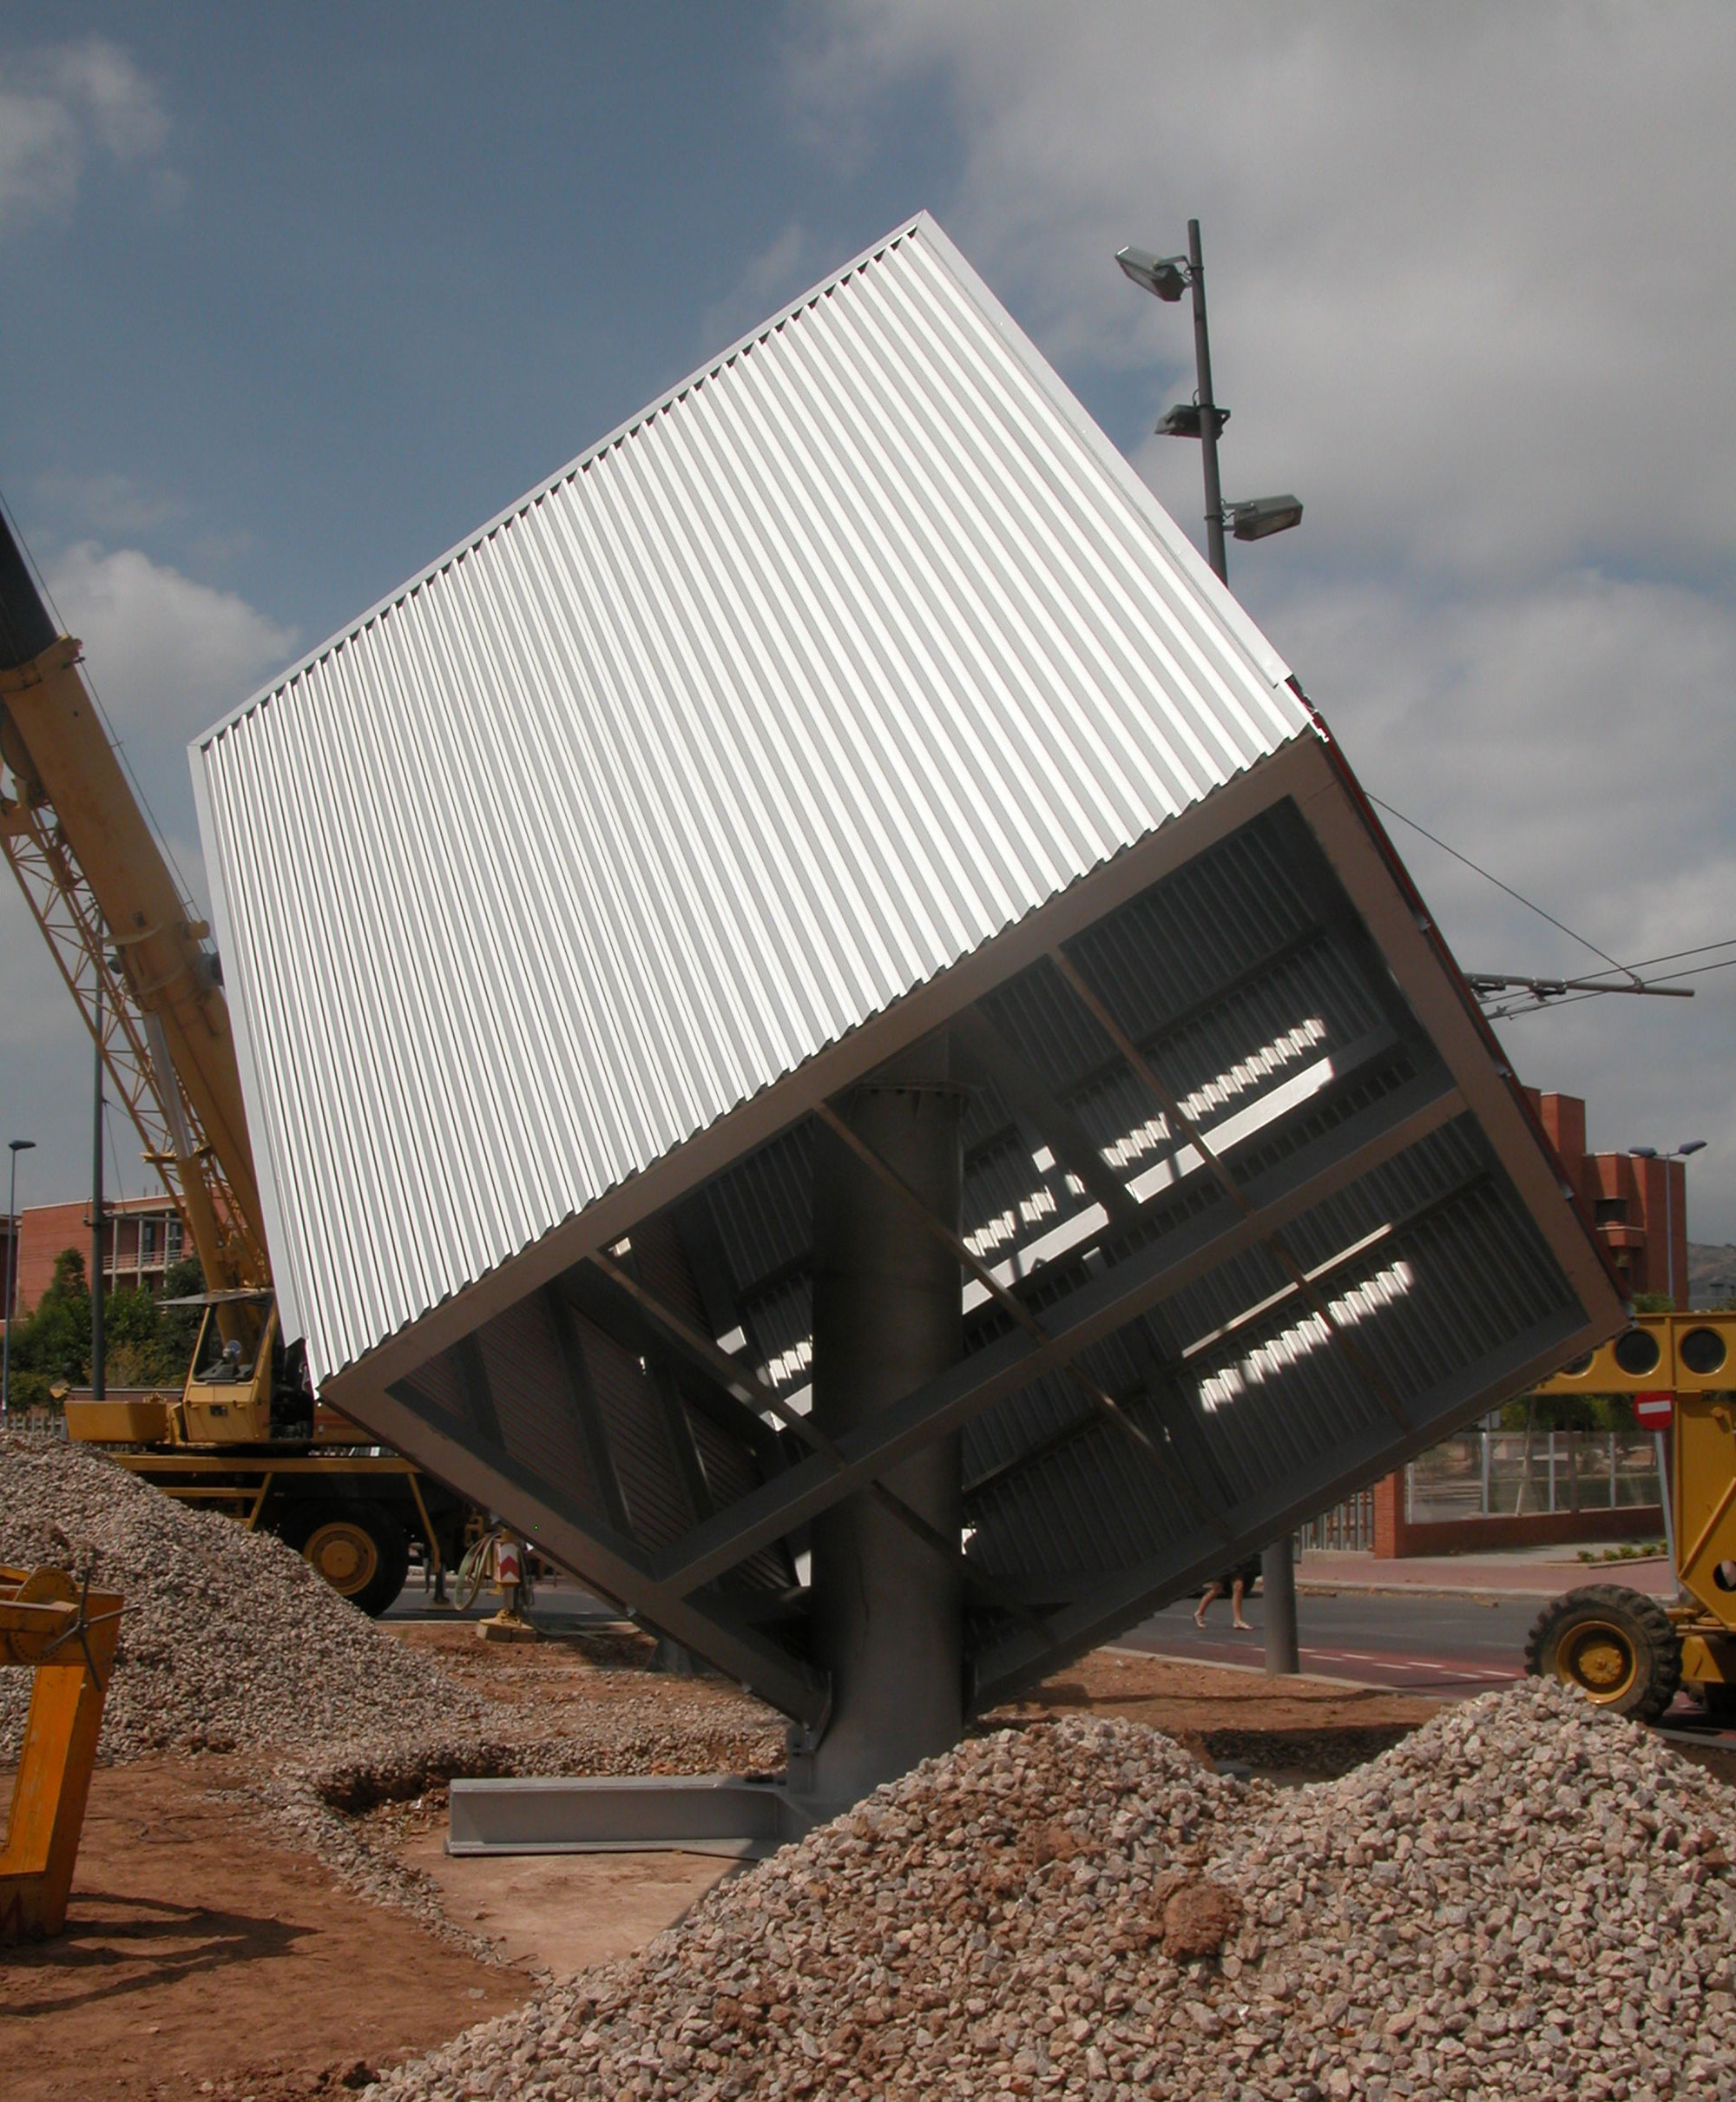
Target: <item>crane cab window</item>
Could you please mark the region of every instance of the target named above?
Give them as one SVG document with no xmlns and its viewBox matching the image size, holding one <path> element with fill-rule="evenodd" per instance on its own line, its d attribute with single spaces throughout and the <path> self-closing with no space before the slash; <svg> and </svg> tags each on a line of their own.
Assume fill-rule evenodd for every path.
<svg viewBox="0 0 1736 2102">
<path fill-rule="evenodd" d="M 270 1295 L 222 1301 L 207 1307 L 192 1374 L 193 1380 L 212 1386 L 247 1384 L 252 1381 L 262 1348 L 266 1348 L 273 1304 Z"/>
</svg>

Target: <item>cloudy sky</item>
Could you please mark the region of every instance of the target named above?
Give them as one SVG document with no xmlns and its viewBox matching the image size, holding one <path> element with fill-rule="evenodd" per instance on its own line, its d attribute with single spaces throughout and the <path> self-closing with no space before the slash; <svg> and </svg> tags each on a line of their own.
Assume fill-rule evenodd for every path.
<svg viewBox="0 0 1736 2102">
<path fill-rule="evenodd" d="M 1736 937 L 1736 10 L 1724 5 L 1016 5 L 1007 0 L 810 0 L 807 5 L 312 5 L 284 10 L 0 6 L 0 490 L 28 538 L 180 866 L 201 891 L 183 748 L 187 736 L 771 309 L 920 207 L 931 208 L 1174 512 L 1198 525 L 1198 449 L 1148 436 L 1156 411 L 1193 390 L 1187 317 L 1128 286 L 1110 260 L 1119 245 L 1180 248 L 1190 214 L 1205 225 L 1227 494 L 1296 490 L 1308 508 L 1299 533 L 1233 553 L 1232 583 L 1297 669 L 1372 791 L 1624 962 Z M 1693 1002 L 1605 998 L 1503 1025 L 1521 1075 L 1588 1097 L 1595 1144 L 1709 1143 L 1690 1173 L 1696 1237 L 1736 1240 L 1736 970 L 1698 977 Z M 29 1136 L 28 1197 L 76 1196 L 88 1176 L 86 1058 L 70 1005 L 11 888 L 0 894 L 0 1137 Z M 1399 846 L 1468 966 L 1577 974 L 1599 959 L 1398 823 Z M 122 1133 L 124 1186 L 144 1177 Z"/>
</svg>

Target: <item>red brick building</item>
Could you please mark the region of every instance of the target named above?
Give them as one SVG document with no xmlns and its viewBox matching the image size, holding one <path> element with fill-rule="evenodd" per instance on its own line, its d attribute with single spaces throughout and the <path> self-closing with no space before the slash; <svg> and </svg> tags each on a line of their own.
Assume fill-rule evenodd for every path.
<svg viewBox="0 0 1736 2102">
<path fill-rule="evenodd" d="M 1687 1165 L 1680 1160 L 1641 1159 L 1625 1151 L 1590 1153 L 1587 1150 L 1586 1105 L 1579 1097 L 1527 1091 L 1629 1295 L 1654 1292 L 1673 1297 L 1675 1306 L 1685 1309 L 1688 1303 Z"/>
<path fill-rule="evenodd" d="M 182 1258 L 183 1226 L 173 1202 L 165 1195 L 115 1199 L 107 1207 L 103 1267 L 106 1289 L 144 1286 L 161 1291 L 168 1269 Z M 23 1208 L 17 1216 L 16 1314 L 21 1320 L 30 1315 L 52 1281 L 56 1259 L 68 1248 L 77 1249 L 89 1266 L 91 1236 L 89 1201 Z"/>
</svg>

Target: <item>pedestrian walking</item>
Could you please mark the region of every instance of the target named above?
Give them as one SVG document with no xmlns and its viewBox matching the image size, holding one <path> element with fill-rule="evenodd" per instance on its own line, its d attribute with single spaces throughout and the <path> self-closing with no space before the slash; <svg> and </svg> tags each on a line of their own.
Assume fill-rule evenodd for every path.
<svg viewBox="0 0 1736 2102">
<path fill-rule="evenodd" d="M 1232 1604 L 1233 1630 L 1253 1632 L 1251 1625 L 1243 1616 L 1243 1604 L 1247 1586 L 1258 1572 L 1258 1565 L 1243 1564 L 1233 1570 L 1213 1578 L 1205 1590 L 1194 1616 L 1196 1626 L 1205 1627 L 1207 1609 L 1218 1598 L 1228 1596 Z"/>
</svg>

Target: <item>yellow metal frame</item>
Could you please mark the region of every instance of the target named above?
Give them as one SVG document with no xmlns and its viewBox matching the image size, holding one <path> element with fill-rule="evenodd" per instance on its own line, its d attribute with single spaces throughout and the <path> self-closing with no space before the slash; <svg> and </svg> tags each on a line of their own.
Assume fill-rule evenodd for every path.
<svg viewBox="0 0 1736 2102">
<path fill-rule="evenodd" d="M 1627 1330 L 1563 1368 L 1533 1391 L 1542 1394 L 1674 1393 L 1677 1395 L 1736 1390 L 1736 1312 L 1677 1313 L 1634 1315 Z M 1722 1352 L 1709 1371 L 1696 1372 L 1684 1358 L 1684 1344 L 1700 1331 L 1706 1331 L 1722 1345 Z M 1638 1363 L 1649 1354 L 1634 1349 L 1636 1340 L 1648 1340 L 1654 1348 L 1645 1370 L 1630 1371 L 1621 1362 L 1623 1354 Z"/>
<path fill-rule="evenodd" d="M 93 1772 L 104 1698 L 114 1665 L 123 1600 L 116 1594 L 81 1590 L 65 1571 L 0 1568 L 0 1664 L 33 1668 L 35 1678 L 0 1867 L 0 1944 L 52 1935 L 62 1931 Z"/>
<path fill-rule="evenodd" d="M 177 1500 L 228 1506 L 248 1531 L 255 1530 L 266 1497 L 276 1479 L 286 1475 L 331 1476 L 335 1466 L 332 1454 L 316 1452 L 295 1457 L 262 1459 L 254 1464 L 231 1455 L 176 1448 L 151 1453 L 118 1452 L 112 1456 L 126 1468 L 150 1480 Z M 421 1487 L 419 1472 L 412 1463 L 393 1453 L 346 1459 L 340 1463 L 344 1473 L 406 1477 L 411 1495 L 422 1524 L 431 1572 L 437 1577 L 445 1565 Z M 166 1481 L 158 1478 L 188 1474 L 222 1477 L 212 1482 Z"/>
<path fill-rule="evenodd" d="M 1693 1684 L 1736 1682 L 1736 1664 L 1728 1638 L 1736 1635 L 1736 1589 L 1719 1581 L 1720 1568 L 1736 1575 L 1736 1313 L 1723 1311 L 1637 1315 L 1628 1330 L 1537 1387 L 1538 1394 L 1667 1394 L 1673 1398 L 1669 1476 L 1678 1580 L 1693 1604 L 1667 1609 L 1682 1636 L 1684 1677 Z M 1653 1360 L 1642 1371 L 1623 1367 L 1622 1354 L 1634 1366 Z M 1652 1351 L 1635 1347 L 1635 1338 L 1651 1342 Z M 1704 1369 L 1696 1370 L 1688 1358 L 1698 1356 Z"/>
</svg>

